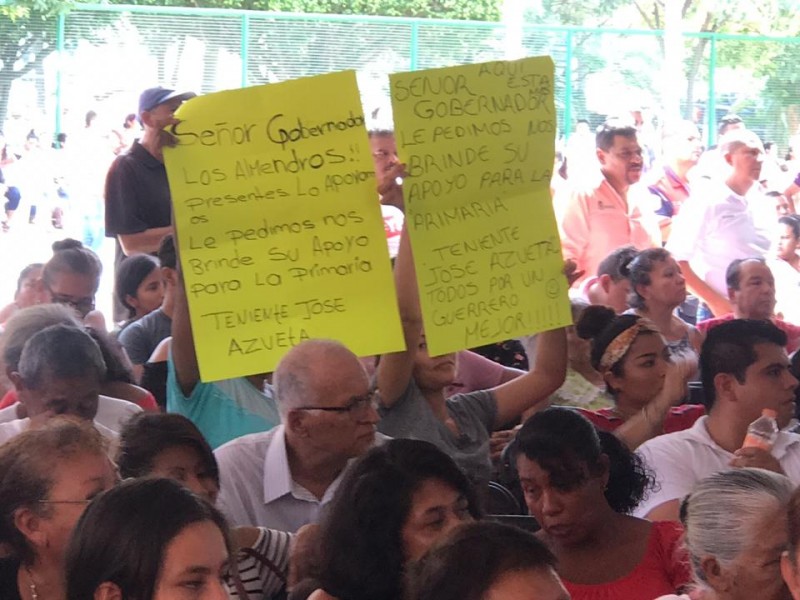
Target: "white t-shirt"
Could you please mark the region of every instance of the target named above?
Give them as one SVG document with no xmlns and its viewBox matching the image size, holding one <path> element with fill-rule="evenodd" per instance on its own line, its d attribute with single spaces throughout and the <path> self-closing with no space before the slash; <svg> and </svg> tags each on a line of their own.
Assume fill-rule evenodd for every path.
<svg viewBox="0 0 800 600">
<path fill-rule="evenodd" d="M 693 271 L 723 297 L 728 297 L 725 276 L 728 265 L 735 259 L 764 257 L 769 249 L 775 214 L 773 204 L 754 185 L 746 196 L 741 196 L 732 191 L 724 182 L 701 181 L 693 188 L 691 197 L 685 202 L 678 216 L 673 219 L 671 234 L 666 247 L 677 261 L 688 261 Z"/>
<path fill-rule="evenodd" d="M 800 273 L 784 260 L 772 258 L 767 263 L 775 279 L 776 313 L 782 315 L 783 320 L 795 324 L 800 324 L 800 288 Z"/>
<path fill-rule="evenodd" d="M 635 509 L 634 516 L 644 517 L 653 509 L 667 502 L 678 499 L 682 499 L 692 491 L 697 482 L 715 473 L 730 469 L 730 462 L 734 459 L 734 455 L 716 444 L 710 436 L 706 427 L 707 417 L 700 417 L 690 429 L 656 437 L 642 444 L 637 452 L 655 473 L 657 488 Z M 796 485 L 800 485 L 800 435 L 781 431 L 773 448 L 772 453 L 778 460 L 787 477 Z"/>
<path fill-rule="evenodd" d="M 119 432 L 124 424 L 129 419 L 135 414 L 142 412 L 142 408 L 132 402 L 101 395 L 99 397 L 97 413 L 95 417 L 95 422 L 114 432 Z M 0 424 L 19 419 L 17 412 L 18 404 L 17 403 L 0 410 Z"/>
</svg>

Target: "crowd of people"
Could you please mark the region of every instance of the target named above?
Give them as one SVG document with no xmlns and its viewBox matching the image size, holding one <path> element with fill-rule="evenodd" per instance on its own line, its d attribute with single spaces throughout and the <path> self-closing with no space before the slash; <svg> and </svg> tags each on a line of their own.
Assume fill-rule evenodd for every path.
<svg viewBox="0 0 800 600">
<path fill-rule="evenodd" d="M 105 233 L 117 243 L 117 261 L 105 266 L 85 240 L 55 241 L 50 259 L 20 272 L 14 297 L 0 312 L 0 599 L 17 600 L 311 599 L 316 600 L 654 600 L 658 598 L 800 600 L 800 435 L 795 417 L 800 340 L 800 218 L 793 213 L 800 175 L 775 166 L 758 137 L 734 114 L 721 120 L 718 145 L 703 150 L 696 126 L 686 120 L 664 124 L 659 140 L 641 138 L 641 123 L 613 117 L 599 127 L 593 140 L 585 123 L 559 156 L 552 185 L 574 325 L 437 357 L 428 352 L 411 247 L 403 224 L 405 171 L 391 130 L 370 131 L 379 203 L 383 212 L 406 350 L 361 358 L 337 340 L 311 339 L 290 348 L 273 371 L 208 383 L 201 380 L 180 262 L 174 241 L 169 190 L 162 154 L 177 108 L 194 94 L 154 87 L 142 93 L 137 113 L 129 116 L 119 143 L 104 180 Z M 114 271 L 115 313 L 98 311 L 97 296 L 103 269 Z M 6 228 L 13 227 L 21 190 L 6 184 Z M 757 438 L 754 421 L 775 427 Z"/>
</svg>

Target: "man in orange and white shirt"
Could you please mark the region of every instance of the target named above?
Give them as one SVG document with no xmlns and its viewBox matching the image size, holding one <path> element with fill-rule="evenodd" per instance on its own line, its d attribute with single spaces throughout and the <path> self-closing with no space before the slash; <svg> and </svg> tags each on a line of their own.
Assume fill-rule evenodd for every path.
<svg viewBox="0 0 800 600">
<path fill-rule="evenodd" d="M 579 270 L 584 271 L 584 278 L 596 273 L 599 263 L 614 250 L 622 246 L 631 245 L 640 250 L 660 244 L 660 233 L 649 194 L 644 187 L 633 187 L 641 178 L 643 166 L 643 151 L 637 139 L 637 131 L 633 125 L 619 120 L 609 120 L 598 129 L 596 136 L 596 152 L 600 167 L 600 179 L 589 182 L 578 180 L 577 186 L 572 175 L 561 223 L 561 238 L 564 258 L 575 260 Z"/>
</svg>

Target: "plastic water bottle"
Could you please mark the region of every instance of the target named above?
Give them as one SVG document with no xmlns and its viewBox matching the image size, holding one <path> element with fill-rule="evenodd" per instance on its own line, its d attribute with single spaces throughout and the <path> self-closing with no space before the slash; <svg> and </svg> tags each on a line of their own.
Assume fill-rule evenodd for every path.
<svg viewBox="0 0 800 600">
<path fill-rule="evenodd" d="M 743 448 L 760 448 L 769 452 L 772 448 L 777 438 L 779 431 L 776 419 L 777 415 L 776 411 L 771 409 L 763 409 L 760 417 L 750 424 L 748 431 L 743 444 Z"/>
</svg>

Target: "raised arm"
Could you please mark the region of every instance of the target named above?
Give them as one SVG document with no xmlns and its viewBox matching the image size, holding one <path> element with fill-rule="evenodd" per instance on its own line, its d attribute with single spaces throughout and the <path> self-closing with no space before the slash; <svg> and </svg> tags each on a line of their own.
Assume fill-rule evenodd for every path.
<svg viewBox="0 0 800 600">
<path fill-rule="evenodd" d="M 516 419 L 526 411 L 544 401 L 565 382 L 568 357 L 565 327 L 545 332 L 537 336 L 537 349 L 534 363 L 529 372 L 497 387 L 492 389 L 497 406 L 497 413 L 494 425 L 495 429 L 507 424 Z M 568 258 L 563 265 L 568 287 L 585 274 L 574 260 Z"/>
<path fill-rule="evenodd" d="M 686 281 L 686 285 L 690 292 L 702 299 L 709 307 L 715 316 L 720 316 L 732 312 L 732 307 L 729 300 L 718 293 L 693 271 L 688 261 L 680 260 L 678 262 L 682 273 Z"/>
<path fill-rule="evenodd" d="M 563 384 L 566 375 L 567 357 L 566 333 L 564 327 L 540 334 L 535 364 L 529 372 L 497 387 L 492 389 L 497 405 L 497 415 L 493 426 L 497 428 L 509 423 L 518 417 L 528 409 L 545 400 Z"/>
<path fill-rule="evenodd" d="M 648 404 L 614 431 L 614 435 L 624 443 L 633 451 L 646 441 L 663 433 L 664 421 L 669 414 L 671 408 L 679 404 L 687 394 L 688 379 L 697 369 L 697 361 L 682 360 L 669 366 L 664 385 L 660 393 Z"/>
<path fill-rule="evenodd" d="M 382 356 L 377 369 L 377 385 L 382 406 L 388 408 L 398 401 L 407 388 L 413 376 L 414 360 L 420 342 L 422 331 L 422 321 L 417 282 L 407 230 L 404 224 L 399 248 L 394 267 L 394 275 L 400 315 L 403 328 L 406 350 Z"/>
<path fill-rule="evenodd" d="M 177 381 L 184 396 L 190 396 L 200 378 L 189 314 L 188 303 L 183 275 L 179 260 L 177 280 L 174 293 L 174 308 L 171 327 L 172 338 L 171 347 L 172 359 Z"/>
</svg>

